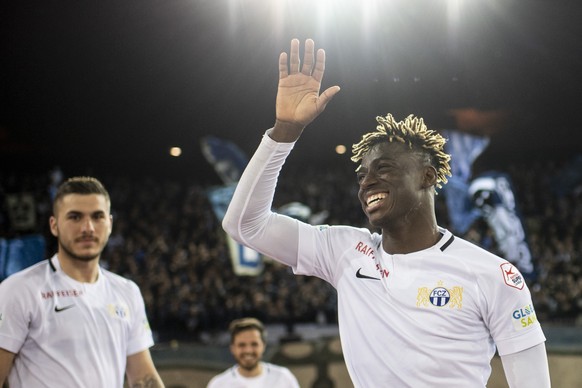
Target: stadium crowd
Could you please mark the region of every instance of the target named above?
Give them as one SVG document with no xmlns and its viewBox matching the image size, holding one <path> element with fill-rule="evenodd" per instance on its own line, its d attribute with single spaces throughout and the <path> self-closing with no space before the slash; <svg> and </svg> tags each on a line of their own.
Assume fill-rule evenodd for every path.
<svg viewBox="0 0 582 388">
<path fill-rule="evenodd" d="M 161 179 L 98 175 L 110 192 L 113 204 L 114 229 L 102 261 L 110 270 L 134 280 L 141 287 L 151 325 L 161 341 L 172 339 L 200 339 L 202 334 L 223 330 L 231 320 L 243 316 L 254 316 L 267 323 L 285 323 L 291 331 L 294 323 L 336 323 L 336 294 L 332 287 L 317 278 L 292 275 L 288 268 L 268 260 L 259 276 L 238 276 L 233 272 L 224 233 L 207 197 L 207 187 L 196 183 L 166 181 Z M 529 280 L 539 321 L 550 323 L 582 325 L 582 170 L 576 167 L 579 160 L 560 163 L 513 164 L 508 168 L 527 233 L 529 245 L 536 267 L 537 278 Z M 282 171 L 284 175 L 275 200 L 276 207 L 295 201 L 308 205 L 314 214 L 325 214 L 321 223 L 368 226 L 355 196 L 357 189 L 354 173 L 344 167 L 323 171 L 301 168 L 293 169 L 291 164 Z M 3 174 L 0 180 L 0 197 L 2 204 L 0 215 L 0 238 L 11 238 L 23 233 L 40 233 L 46 236 L 47 246 L 46 258 L 55 251 L 55 242 L 50 234 L 47 221 L 50 214 L 50 175 Z M 11 225 L 10 212 L 4 198 L 11 193 L 31 193 L 35 200 L 36 223 L 33 230 L 14 231 Z M 492 251 L 496 250 L 495 243 L 486 223 L 477 220 L 464 237 Z M 447 227 L 447 214 L 442 196 L 437 196 L 439 225 Z"/>
</svg>

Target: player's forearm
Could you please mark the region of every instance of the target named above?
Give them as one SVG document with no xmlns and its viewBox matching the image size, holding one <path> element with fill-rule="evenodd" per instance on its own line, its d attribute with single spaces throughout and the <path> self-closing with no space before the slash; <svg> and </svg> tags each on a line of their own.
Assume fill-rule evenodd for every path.
<svg viewBox="0 0 582 388">
<path fill-rule="evenodd" d="M 161 378 L 154 365 L 150 352 L 146 348 L 146 350 L 128 356 L 127 361 L 126 369 L 127 385 L 131 388 L 151 387 L 152 388 L 165 388 Z"/>
<path fill-rule="evenodd" d="M 501 356 L 502 363 L 508 384 L 512 388 L 528 388 L 532 387 L 541 388 L 547 388 L 551 387 L 547 356 L 546 351 L 545 344 L 541 343 L 533 347 L 517 353 Z"/>
<path fill-rule="evenodd" d="M 223 220 L 223 226 L 226 232 L 236 240 L 247 245 L 247 239 L 263 225 L 271 212 L 272 203 L 278 176 L 286 157 L 293 147 L 293 143 L 276 143 L 265 134 L 260 145 L 246 167 L 238 183 L 234 194 Z"/>
<path fill-rule="evenodd" d="M 146 375 L 141 378 L 133 382 L 129 382 L 129 388 L 164 388 L 164 385 L 161 379 L 158 375 Z"/>
<path fill-rule="evenodd" d="M 0 387 L 3 385 L 12 367 L 15 358 L 15 354 L 4 349 L 0 347 Z"/>
<path fill-rule="evenodd" d="M 293 147 L 293 143 L 277 143 L 265 134 L 259 147 L 251 159 L 238 184 L 222 223 L 224 230 L 238 242 L 262 253 L 278 259 L 288 265 L 296 264 L 297 240 L 297 228 L 296 221 L 288 217 L 275 214 L 271 211 L 273 199 L 279 173 L 286 158 Z"/>
</svg>

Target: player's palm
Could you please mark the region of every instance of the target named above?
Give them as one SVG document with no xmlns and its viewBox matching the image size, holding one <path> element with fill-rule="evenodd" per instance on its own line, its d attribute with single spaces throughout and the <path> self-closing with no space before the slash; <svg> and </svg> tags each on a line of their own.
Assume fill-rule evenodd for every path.
<svg viewBox="0 0 582 388">
<path fill-rule="evenodd" d="M 320 114 L 323 109 L 319 96 L 320 82 L 310 75 L 306 75 L 302 73 L 295 73 L 279 80 L 279 84 L 276 105 L 276 112 L 277 120 L 284 122 L 301 124 L 303 127 L 308 124 Z"/>
</svg>

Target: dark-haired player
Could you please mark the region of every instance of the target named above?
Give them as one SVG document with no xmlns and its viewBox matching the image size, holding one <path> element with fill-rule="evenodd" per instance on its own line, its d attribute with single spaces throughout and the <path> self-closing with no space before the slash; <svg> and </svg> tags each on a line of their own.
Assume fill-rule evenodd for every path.
<svg viewBox="0 0 582 388">
<path fill-rule="evenodd" d="M 152 360 L 149 349 L 154 343 L 146 315 L 143 299 L 137 284 L 99 267 L 101 254 L 107 243 L 112 229 L 111 203 L 109 194 L 101 182 L 92 177 L 74 177 L 59 185 L 53 204 L 53 215 L 50 219 L 50 229 L 58 241 L 58 250 L 55 255 L 9 277 L 0 284 L 0 386 L 7 376 L 10 388 L 29 387 L 88 387 L 122 387 L 126 378 L 130 387 L 164 387 Z"/>
</svg>

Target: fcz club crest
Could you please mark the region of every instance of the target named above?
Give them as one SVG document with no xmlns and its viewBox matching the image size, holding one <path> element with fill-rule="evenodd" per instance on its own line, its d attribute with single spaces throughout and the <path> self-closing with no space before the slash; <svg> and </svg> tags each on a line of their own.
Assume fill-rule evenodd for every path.
<svg viewBox="0 0 582 388">
<path fill-rule="evenodd" d="M 416 307 L 431 307 L 429 306 L 443 307 L 448 305 L 450 309 L 454 308 L 461 309 L 462 307 L 463 288 L 459 286 L 455 286 L 451 288 L 445 288 L 442 281 L 438 281 L 437 287 L 430 289 L 427 287 L 422 287 L 418 288 L 417 300 Z"/>
</svg>

